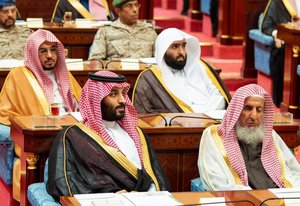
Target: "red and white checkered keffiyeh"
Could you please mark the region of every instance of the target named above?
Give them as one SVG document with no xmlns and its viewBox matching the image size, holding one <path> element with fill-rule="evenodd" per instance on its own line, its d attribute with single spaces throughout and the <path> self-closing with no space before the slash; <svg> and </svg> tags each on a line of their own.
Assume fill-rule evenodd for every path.
<svg viewBox="0 0 300 206">
<path fill-rule="evenodd" d="M 72 92 L 71 85 L 68 73 L 65 62 L 64 46 L 62 44 L 51 32 L 45 30 L 39 29 L 30 35 L 27 41 L 25 48 L 24 56 L 25 60 L 24 63 L 27 68 L 31 70 L 31 71 L 35 76 L 40 85 L 43 90 L 46 97 L 50 105 L 54 98 L 54 88 L 52 80 L 48 76 L 46 72 L 44 71 L 41 63 L 39 59 L 38 50 L 41 44 L 42 44 L 46 41 L 51 42 L 56 42 L 57 44 L 58 57 L 57 62 L 54 69 L 55 76 L 57 81 L 59 90 L 65 105 L 69 111 L 74 111 L 76 107 L 75 98 Z"/>
<path fill-rule="evenodd" d="M 82 90 L 79 105 L 80 112 L 83 118 L 83 123 L 88 127 L 94 131 L 103 138 L 106 143 L 110 146 L 116 148 L 121 151 L 113 140 L 106 131 L 103 125 L 102 116 L 101 106 L 101 102 L 104 97 L 108 96 L 111 91 L 113 87 L 120 88 L 124 88 L 126 93 L 125 100 L 125 115 L 123 119 L 116 121 L 128 134 L 133 140 L 136 146 L 143 168 L 144 168 L 142 154 L 141 143 L 137 129 L 137 122 L 138 120 L 137 113 L 130 100 L 127 94 L 130 87 L 129 83 L 103 82 L 97 81 L 89 79 L 88 80 Z M 109 77 L 118 77 L 118 75 L 112 72 L 106 71 L 100 71 L 94 74 Z"/>
<path fill-rule="evenodd" d="M 218 130 L 219 133 L 224 141 L 225 148 L 229 158 L 229 161 L 232 167 L 237 173 L 242 181 L 243 185 L 248 185 L 248 177 L 245 164 L 238 142 L 236 135 L 235 126 L 239 118 L 244 106 L 244 102 L 246 98 L 255 95 L 259 95 L 263 97 L 265 101 L 264 118 L 265 135 L 263 141 L 261 156 L 261 161 L 265 170 L 273 181 L 281 188 L 285 186 L 282 180 L 282 172 L 278 156 L 276 152 L 275 144 L 272 135 L 274 112 L 274 108 L 271 96 L 262 88 L 254 83 L 249 85 L 245 86 L 238 89 L 232 99 L 228 107 L 221 125 Z"/>
</svg>

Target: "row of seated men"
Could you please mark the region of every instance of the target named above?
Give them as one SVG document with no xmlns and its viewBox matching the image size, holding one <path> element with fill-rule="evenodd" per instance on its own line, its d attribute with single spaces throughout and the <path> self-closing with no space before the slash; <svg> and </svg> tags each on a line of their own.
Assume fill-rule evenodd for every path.
<svg viewBox="0 0 300 206">
<path fill-rule="evenodd" d="M 113 3 L 115 11 L 119 17 L 116 21 L 110 23 L 100 27 L 96 35 L 90 52 L 89 59 L 92 60 L 131 58 L 150 57 L 154 55 L 154 43 L 156 38 L 156 34 L 151 25 L 138 20 L 139 9 L 140 5 L 136 0 L 134 4 L 127 4 L 125 9 L 118 4 Z M 299 16 L 300 10 L 300 5 L 299 1 L 291 0 L 269 0 L 265 10 L 261 27 L 262 31 L 266 34 L 274 37 L 274 44 L 271 50 L 270 67 L 273 84 L 272 96 L 275 104 L 278 108 L 283 98 L 283 83 L 284 61 L 284 42 L 277 38 L 277 32 L 276 25 L 280 23 L 285 23 L 290 21 L 292 17 Z M 0 59 L 6 59 L 10 58 L 17 59 L 23 59 L 23 49 L 30 32 L 28 28 L 14 26 L 14 22 L 16 18 L 16 7 L 8 7 L 1 16 L 2 27 L 0 31 L 1 40 L 0 44 L 4 48 L 0 52 Z M 114 19 L 113 14 L 110 9 L 106 0 L 58 0 L 53 13 L 53 19 L 56 21 L 61 21 L 65 12 L 72 11 L 72 18 L 105 19 Z M 2 4 L 10 5 L 13 0 L 2 0 Z"/>
<path fill-rule="evenodd" d="M 0 95 L 1 140 L 11 141 L 9 131 L 9 117 L 21 115 L 49 115 L 51 103 L 59 103 L 61 112 L 80 111 L 83 118 L 83 122 L 64 129 L 55 140 L 49 156 L 49 177 L 46 190 L 57 200 L 61 195 L 71 195 L 80 193 L 170 190 L 169 185 L 146 134 L 137 127 L 137 113 L 170 112 L 201 112 L 228 108 L 221 125 L 207 128 L 203 134 L 200 145 L 198 165 L 204 188 L 208 190 L 257 189 L 280 187 L 300 187 L 300 166 L 285 144 L 273 129 L 274 106 L 270 95 L 257 85 L 249 85 L 237 90 L 232 100 L 222 82 L 209 66 L 200 61 L 199 39 L 173 28 L 164 30 L 157 38 L 155 44 L 155 58 L 158 66 L 144 71 L 138 78 L 134 91 L 132 104 L 127 94 L 129 86 L 123 77 L 110 72 L 99 72 L 90 77 L 82 90 L 74 78 L 66 69 L 64 47 L 52 33 L 44 30 L 38 30 L 30 35 L 26 42 L 24 52 L 24 67 L 13 68 L 7 77 Z M 139 3 L 135 0 L 114 0 L 113 4 L 123 12 L 138 11 Z M 14 165 L 15 181 L 19 185 L 20 163 L 18 159 Z M 15 186 L 14 199 L 19 199 L 19 192 Z M 13 8 L 2 8 L 11 14 L 15 6 L 9 5 Z M 15 145 L 16 156 L 20 156 L 19 148 Z M 99 35 L 99 41 L 104 40 L 104 36 Z M 94 45 L 92 51 L 99 52 Z M 8 25 L 14 21 L 8 18 Z M 134 48 L 128 48 L 128 53 Z"/>
</svg>

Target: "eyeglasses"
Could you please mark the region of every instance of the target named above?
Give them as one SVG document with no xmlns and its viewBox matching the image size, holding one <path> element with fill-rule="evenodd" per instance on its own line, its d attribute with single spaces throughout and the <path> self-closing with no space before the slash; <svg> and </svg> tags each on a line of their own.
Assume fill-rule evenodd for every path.
<svg viewBox="0 0 300 206">
<path fill-rule="evenodd" d="M 137 2 L 134 3 L 127 3 L 123 5 L 123 9 L 124 8 L 128 10 L 131 10 L 135 8 L 139 9 L 141 6 L 142 5 Z"/>
<path fill-rule="evenodd" d="M 47 55 L 49 51 L 50 52 L 53 53 L 57 52 L 57 47 L 55 46 L 56 47 L 44 48 L 40 48 L 38 51 L 39 55 Z"/>
<path fill-rule="evenodd" d="M 8 15 L 10 13 L 16 13 L 17 12 L 17 8 L 12 8 L 10 9 L 0 9 L 0 12 L 6 15 Z"/>
</svg>

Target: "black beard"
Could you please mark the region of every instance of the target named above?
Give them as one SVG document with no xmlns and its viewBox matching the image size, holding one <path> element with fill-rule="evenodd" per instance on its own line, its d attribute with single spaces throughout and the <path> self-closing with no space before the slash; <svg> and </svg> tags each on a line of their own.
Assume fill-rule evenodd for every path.
<svg viewBox="0 0 300 206">
<path fill-rule="evenodd" d="M 187 59 L 187 55 L 184 56 L 182 55 L 177 56 L 175 60 L 171 55 L 165 54 L 164 57 L 164 59 L 167 65 L 173 69 L 177 70 L 181 70 L 185 67 Z M 178 56 L 179 57 L 183 57 L 183 60 L 181 61 L 177 61 Z"/>
<path fill-rule="evenodd" d="M 110 106 L 106 104 L 102 101 L 101 103 L 102 119 L 108 121 L 115 121 L 123 119 L 125 115 L 125 111 L 124 109 L 124 113 L 118 114 L 116 114 L 116 109 L 121 108 L 125 108 L 125 104 L 123 104 L 123 103 L 114 108 L 113 108 Z"/>
<path fill-rule="evenodd" d="M 3 28 L 7 29 L 11 28 L 15 26 L 15 19 L 11 18 L 13 17 L 8 17 L 7 20 L 3 21 L 5 22 L 2 21 L 0 22 Z M 10 20 L 8 19 L 13 20 L 13 24 L 11 25 L 7 25 L 7 21 Z"/>
</svg>

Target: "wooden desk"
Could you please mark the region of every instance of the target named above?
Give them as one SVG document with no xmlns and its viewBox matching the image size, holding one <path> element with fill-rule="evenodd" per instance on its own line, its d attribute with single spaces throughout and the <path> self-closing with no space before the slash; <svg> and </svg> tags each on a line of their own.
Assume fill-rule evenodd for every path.
<svg viewBox="0 0 300 206">
<path fill-rule="evenodd" d="M 93 43 L 94 37 L 98 30 L 98 27 L 88 28 L 76 28 L 60 27 L 55 23 L 46 22 L 45 21 L 43 30 L 44 29 L 51 31 L 61 42 L 68 51 L 68 57 L 71 58 L 81 58 L 85 60 L 89 59 L 88 58 L 90 47 Z"/>
<path fill-rule="evenodd" d="M 11 136 L 15 143 L 16 144 L 21 147 L 21 185 L 21 196 L 20 200 L 21 206 L 25 205 L 29 205 L 27 199 L 27 186 L 35 182 L 39 182 L 43 181 L 43 174 L 45 162 L 48 156 L 49 151 L 51 147 L 53 140 L 57 134 L 62 128 L 61 127 L 45 129 L 37 129 L 33 128 L 33 123 L 31 115 L 26 117 L 16 117 L 10 118 L 11 124 Z M 72 116 L 68 116 L 60 119 L 60 125 L 70 125 L 76 123 L 76 121 Z"/>
<path fill-rule="evenodd" d="M 274 194 L 267 190 L 252 190 L 248 191 L 233 191 L 211 192 L 182 192 L 178 193 L 178 192 L 172 194 L 176 199 L 186 205 L 195 205 L 199 204 L 199 199 L 201 198 L 216 197 L 225 197 L 226 202 L 227 201 L 249 201 L 253 203 L 253 205 L 258 206 L 265 200 L 269 198 L 277 198 Z M 80 206 L 79 202 L 73 197 L 69 197 L 65 196 L 60 198 L 60 202 L 62 206 Z M 264 205 L 271 206 L 276 206 L 285 205 L 279 200 L 275 200 L 277 201 L 268 201 L 266 205 L 265 203 Z M 251 206 L 251 203 L 243 202 L 239 202 L 234 204 L 235 203 L 233 203 L 229 205 L 247 206 Z"/>
<path fill-rule="evenodd" d="M 89 55 L 90 48 L 93 42 L 95 36 L 99 28 L 100 27 L 84 28 L 68 27 L 64 27 L 57 23 L 55 23 L 45 22 L 44 25 L 43 29 L 49 30 L 50 31 L 59 39 L 66 49 L 68 49 L 68 57 L 71 58 L 82 58 L 83 60 L 87 60 Z M 162 31 L 162 27 L 156 26 L 155 29 L 156 33 L 158 34 Z"/>
<path fill-rule="evenodd" d="M 294 114 L 294 118 L 300 118 L 300 76 L 297 75 L 297 65 L 300 64 L 300 56 L 299 58 L 300 50 L 300 29 L 292 28 L 290 23 L 287 24 L 282 24 L 277 26 L 278 30 L 278 38 L 284 40 L 285 44 L 285 55 L 284 78 L 284 82 L 283 101 L 281 104 L 281 109 L 284 111 L 288 111 Z"/>
<path fill-rule="evenodd" d="M 72 75 L 73 75 L 80 85 L 82 88 L 84 85 L 89 78 L 87 74 L 91 72 L 94 73 L 98 71 L 104 71 L 106 70 L 114 72 L 118 74 L 123 75 L 126 77 L 126 82 L 130 84 L 130 89 L 128 93 L 129 97 L 131 98 L 133 90 L 136 80 L 138 76 L 144 69 L 149 68 L 149 66 L 150 65 L 141 63 L 139 64 L 140 68 L 139 70 L 122 70 L 121 63 L 118 61 L 84 61 L 84 70 L 71 70 Z"/>
<path fill-rule="evenodd" d="M 130 84 L 130 89 L 128 94 L 130 98 L 131 98 L 134 85 L 139 74 L 145 69 L 149 67 L 149 65 L 148 64 L 140 63 L 140 69 L 138 70 L 122 70 L 121 67 L 121 63 L 118 61 L 84 61 L 84 70 L 70 70 L 70 71 L 75 78 L 77 80 L 81 87 L 83 87 L 89 77 L 88 78 L 88 73 L 90 72 L 94 73 L 101 70 L 106 70 L 114 72 L 118 74 L 123 75 L 126 77 L 126 81 Z M 0 90 L 1 90 L 5 80 L 7 76 L 10 71 L 10 69 L 0 69 Z"/>
<path fill-rule="evenodd" d="M 139 120 L 139 124 L 148 135 L 158 156 L 160 162 L 171 185 L 171 191 L 175 192 L 190 191 L 190 180 L 199 176 L 197 165 L 198 151 L 200 141 L 203 130 L 209 125 L 216 123 L 212 120 L 195 119 L 182 121 L 176 121 L 185 125 L 182 126 L 174 124 L 173 126 L 165 126 L 159 122 L 154 122 L 159 118 L 150 117 L 148 118 L 141 118 L 144 120 Z M 43 181 L 44 164 L 47 157 L 54 138 L 61 128 L 43 129 L 33 129 L 31 116 L 23 117 L 14 117 L 10 118 L 11 124 L 11 135 L 16 144 L 20 146 L 22 150 L 21 159 L 21 169 L 22 173 L 21 180 L 21 205 L 26 205 L 27 201 L 27 188 L 31 183 Z M 273 127 L 290 147 L 294 147 L 300 145 L 299 137 L 297 137 L 298 124 L 293 124 L 289 125 L 280 125 Z M 72 117 L 66 117 L 61 120 L 61 125 L 70 125 L 76 122 Z M 177 114 L 163 114 L 170 117 Z M 201 114 L 193 114 L 193 116 L 201 117 Z"/>
<path fill-rule="evenodd" d="M 129 97 L 131 98 L 134 86 L 137 78 L 142 71 L 146 69 L 151 65 L 143 63 L 142 62 L 139 64 L 140 68 L 139 70 L 122 70 L 121 63 L 120 61 L 107 61 L 104 60 L 100 61 L 84 61 L 84 69 L 82 70 L 70 70 L 70 71 L 77 81 L 82 88 L 88 79 L 88 73 L 90 72 L 94 73 L 98 71 L 105 70 L 111 71 L 121 75 L 124 75 L 126 78 L 126 82 L 130 84 L 130 89 L 128 93 Z M 6 77 L 10 71 L 10 69 L 0 69 L 0 92 L 1 90 L 3 85 L 6 78 Z M 218 75 L 222 72 L 220 68 L 215 68 L 215 72 L 216 71 Z"/>
</svg>

